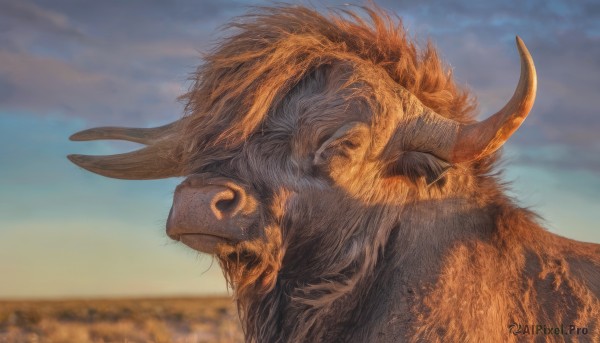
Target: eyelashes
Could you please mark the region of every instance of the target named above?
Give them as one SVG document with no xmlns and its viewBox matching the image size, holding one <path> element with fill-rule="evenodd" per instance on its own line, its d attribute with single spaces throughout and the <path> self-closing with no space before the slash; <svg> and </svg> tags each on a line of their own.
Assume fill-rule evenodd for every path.
<svg viewBox="0 0 600 343">
<path fill-rule="evenodd" d="M 441 180 L 448 171 L 452 168 L 452 164 L 438 158 L 428 153 L 412 151 L 401 153 L 397 160 L 390 165 L 387 171 L 387 176 L 395 176 L 400 175 L 408 177 L 411 181 L 416 182 L 421 178 L 424 178 L 428 186 Z"/>
</svg>

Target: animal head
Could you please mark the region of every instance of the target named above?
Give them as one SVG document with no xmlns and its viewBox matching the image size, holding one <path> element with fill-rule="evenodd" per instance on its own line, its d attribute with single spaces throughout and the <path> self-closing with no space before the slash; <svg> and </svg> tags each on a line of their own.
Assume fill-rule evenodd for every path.
<svg viewBox="0 0 600 343">
<path fill-rule="evenodd" d="M 521 61 L 521 74 L 515 93 L 503 108 L 483 121 L 474 121 L 474 102 L 468 93 L 454 83 L 450 72 L 430 45 L 421 52 L 407 37 L 405 31 L 379 10 L 365 9 L 371 20 L 364 20 L 352 11 L 326 16 L 304 7 L 277 7 L 250 14 L 231 24 L 235 33 L 218 44 L 194 74 L 191 89 L 181 98 L 187 103 L 184 117 L 170 125 L 148 129 L 104 127 L 86 130 L 72 135 L 72 140 L 120 139 L 146 144 L 145 149 L 112 156 L 69 155 L 70 160 L 81 167 L 104 176 L 123 179 L 153 179 L 171 177 L 186 177 L 176 190 L 166 234 L 196 250 L 216 255 L 239 298 L 268 293 L 279 282 L 294 280 L 289 292 L 313 307 L 338 290 L 349 289 L 371 268 L 394 227 L 404 220 L 406 209 L 431 200 L 442 206 L 446 201 L 479 193 L 499 149 L 517 129 L 533 106 L 536 90 L 536 76 L 533 61 L 522 40 L 516 39 Z"/>
</svg>

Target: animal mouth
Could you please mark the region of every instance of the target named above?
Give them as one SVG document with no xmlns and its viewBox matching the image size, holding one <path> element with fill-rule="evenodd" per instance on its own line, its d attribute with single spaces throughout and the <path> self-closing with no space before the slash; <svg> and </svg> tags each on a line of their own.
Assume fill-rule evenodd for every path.
<svg viewBox="0 0 600 343">
<path fill-rule="evenodd" d="M 209 234 L 199 233 L 189 233 L 177 235 L 176 237 L 171 237 L 176 240 L 197 251 L 212 254 L 216 252 L 219 245 L 235 245 L 236 241 L 235 243 L 233 240 L 222 237 Z"/>
</svg>

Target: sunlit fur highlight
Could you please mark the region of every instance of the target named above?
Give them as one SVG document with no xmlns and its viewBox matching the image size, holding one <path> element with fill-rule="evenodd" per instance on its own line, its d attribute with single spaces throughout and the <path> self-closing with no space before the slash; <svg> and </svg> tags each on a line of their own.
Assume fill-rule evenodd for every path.
<svg viewBox="0 0 600 343">
<path fill-rule="evenodd" d="M 465 90 L 457 87 L 453 80 L 451 70 L 444 67 L 431 43 L 420 53 L 403 28 L 382 11 L 370 8 L 363 9 L 371 20 L 366 20 L 350 10 L 334 12 L 327 16 L 321 14 L 312 9 L 294 6 L 289 7 L 259 8 L 228 25 L 234 33 L 217 44 L 215 50 L 204 57 L 205 63 L 199 67 L 193 78 L 194 83 L 189 92 L 182 97 L 192 121 L 187 122 L 181 140 L 186 146 L 188 153 L 193 156 L 204 156 L 213 146 L 225 143 L 232 148 L 239 147 L 250 134 L 263 122 L 269 111 L 282 100 L 294 85 L 311 71 L 323 66 L 343 61 L 376 66 L 386 73 L 389 77 L 419 98 L 422 103 L 439 114 L 460 121 L 472 120 L 474 104 Z"/>
<path fill-rule="evenodd" d="M 473 162 L 451 166 L 424 151 L 412 149 L 411 138 L 418 134 L 408 123 L 429 109 L 459 122 L 473 121 L 475 104 L 468 92 L 454 83 L 450 70 L 441 62 L 431 44 L 420 51 L 395 20 L 376 8 L 365 8 L 358 12 L 343 10 L 324 15 L 306 7 L 282 6 L 258 9 L 230 24 L 231 34 L 219 42 L 193 76 L 192 88 L 184 97 L 187 119 L 181 129 L 179 147 L 188 173 L 210 173 L 233 179 L 260 199 L 260 220 L 247 232 L 252 239 L 230 246 L 222 246 L 216 254 L 236 295 L 247 342 L 422 342 L 447 342 L 516 341 L 505 328 L 510 322 L 555 321 L 577 312 L 573 320 L 596 330 L 592 338 L 600 339 L 598 328 L 600 248 L 555 237 L 538 226 L 535 215 L 514 205 L 494 173 L 495 154 Z M 547 311 L 550 305 L 535 293 L 559 294 L 567 305 Z M 347 124 L 352 134 L 321 148 L 322 143 Z"/>
</svg>

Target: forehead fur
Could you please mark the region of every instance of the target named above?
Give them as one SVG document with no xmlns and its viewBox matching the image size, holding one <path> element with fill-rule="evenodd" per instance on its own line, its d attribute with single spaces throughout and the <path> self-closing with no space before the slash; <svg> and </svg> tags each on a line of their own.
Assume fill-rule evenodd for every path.
<svg viewBox="0 0 600 343">
<path fill-rule="evenodd" d="M 214 50 L 205 56 L 204 62 L 193 75 L 191 89 L 181 99 L 186 102 L 186 114 L 189 118 L 180 137 L 184 153 L 189 161 L 194 161 L 196 156 L 202 156 L 205 163 L 211 159 L 223 159 L 233 154 L 264 122 L 270 111 L 277 106 L 302 79 L 310 76 L 311 72 L 325 65 L 350 64 L 355 68 L 380 68 L 394 81 L 414 95 L 426 106 L 443 116 L 460 121 L 472 120 L 474 104 L 469 94 L 454 83 L 451 72 L 440 60 L 430 43 L 420 52 L 400 24 L 377 8 L 363 8 L 359 13 L 348 10 L 334 11 L 324 15 L 306 7 L 294 6 L 281 6 L 273 8 L 258 8 L 228 24 L 233 33 L 217 43 Z"/>
</svg>

